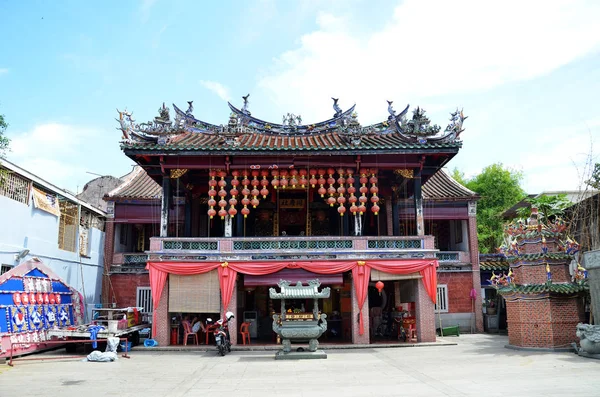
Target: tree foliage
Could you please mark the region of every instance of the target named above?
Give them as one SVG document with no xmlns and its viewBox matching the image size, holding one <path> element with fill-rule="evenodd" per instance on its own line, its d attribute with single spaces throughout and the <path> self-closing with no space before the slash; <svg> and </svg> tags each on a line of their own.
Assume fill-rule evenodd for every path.
<svg viewBox="0 0 600 397">
<path fill-rule="evenodd" d="M 600 163 L 595 163 L 590 179 L 585 182 L 591 187 L 595 189 L 600 190 Z"/>
<path fill-rule="evenodd" d="M 495 252 L 496 248 L 501 245 L 503 234 L 503 221 L 501 214 L 526 196 L 521 186 L 522 173 L 505 167 L 500 162 L 484 168 L 481 173 L 469 179 L 465 179 L 463 174 L 455 169 L 452 176 L 469 189 L 479 194 L 482 198 L 478 201 L 477 218 L 478 239 L 480 252 L 485 253 Z"/>
<path fill-rule="evenodd" d="M 561 194 L 557 195 L 544 195 L 526 199 L 531 205 L 527 207 L 519 208 L 517 211 L 518 216 L 522 218 L 527 218 L 530 216 L 532 207 L 537 208 L 542 219 L 546 220 L 555 218 L 555 217 L 564 215 L 565 209 L 572 205 L 572 204 L 565 194 Z"/>
<path fill-rule="evenodd" d="M 2 114 L 0 114 L 0 158 L 4 157 L 9 146 L 10 141 L 4 134 L 8 126 L 8 124 L 5 120 L 5 116 Z"/>
</svg>

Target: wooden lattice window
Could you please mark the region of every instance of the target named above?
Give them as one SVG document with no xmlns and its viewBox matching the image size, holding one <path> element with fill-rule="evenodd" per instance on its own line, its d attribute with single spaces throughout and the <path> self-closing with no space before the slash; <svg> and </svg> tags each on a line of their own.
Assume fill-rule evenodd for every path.
<svg viewBox="0 0 600 397">
<path fill-rule="evenodd" d="M 28 205 L 29 203 L 30 190 L 31 182 L 16 173 L 1 169 L 0 172 L 0 194 L 18 202 Z"/>
<path fill-rule="evenodd" d="M 78 220 L 78 207 L 76 204 L 66 201 L 61 200 L 59 204 L 60 206 L 60 218 L 58 242 L 59 249 L 72 252 L 76 251 Z"/>
</svg>

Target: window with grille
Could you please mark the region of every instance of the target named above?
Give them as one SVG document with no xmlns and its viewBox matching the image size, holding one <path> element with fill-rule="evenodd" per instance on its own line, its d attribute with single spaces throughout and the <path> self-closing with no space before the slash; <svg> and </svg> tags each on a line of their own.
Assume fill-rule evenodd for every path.
<svg viewBox="0 0 600 397">
<path fill-rule="evenodd" d="M 8 171 L 5 169 L 0 169 L 0 194 L 18 202 L 28 205 L 29 204 L 30 188 L 31 182 L 16 173 Z"/>
<path fill-rule="evenodd" d="M 447 285 L 438 285 L 437 288 L 437 300 L 435 306 L 435 311 L 445 313 L 443 312 L 448 312 L 448 294 Z"/>
<path fill-rule="evenodd" d="M 143 313 L 152 314 L 153 309 L 151 289 L 150 287 L 137 287 L 136 302 L 136 306 L 142 308 L 141 312 Z"/>
<path fill-rule="evenodd" d="M 14 267 L 10 265 L 8 265 L 2 264 L 0 267 L 0 275 L 1 275 L 9 271 Z"/>
<path fill-rule="evenodd" d="M 60 207 L 60 218 L 58 242 L 59 249 L 72 252 L 76 252 L 78 218 L 78 205 L 67 201 L 60 201 L 59 205 Z"/>
</svg>

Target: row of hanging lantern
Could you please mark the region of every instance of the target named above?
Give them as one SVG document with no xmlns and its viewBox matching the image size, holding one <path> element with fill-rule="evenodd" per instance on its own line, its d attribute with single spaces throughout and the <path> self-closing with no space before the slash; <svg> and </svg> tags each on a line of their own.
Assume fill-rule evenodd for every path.
<svg viewBox="0 0 600 397">
<path fill-rule="evenodd" d="M 371 210 L 377 216 L 380 210 L 379 206 L 377 169 L 359 169 L 359 177 L 357 185 L 354 170 L 341 168 L 337 169 L 329 168 L 327 169 L 291 169 L 253 170 L 231 171 L 231 188 L 227 192 L 227 172 L 220 170 L 209 170 L 209 187 L 208 214 L 211 219 L 217 214 L 223 219 L 229 214 L 232 218 L 239 212 L 236 208 L 238 201 L 243 205 L 241 212 L 246 218 L 250 211 L 249 206 L 256 208 L 259 204 L 260 197 L 265 200 L 269 193 L 268 185 L 276 189 L 318 187 L 317 191 L 331 207 L 338 206 L 337 210 L 341 217 L 346 213 L 346 202 L 350 205 L 349 211 L 354 215 L 363 215 L 367 210 L 368 196 L 370 192 Z M 337 173 L 337 180 L 333 177 Z M 267 179 L 271 175 L 271 182 Z M 241 186 L 242 191 L 237 190 Z M 229 194 L 229 200 L 226 199 Z"/>
</svg>

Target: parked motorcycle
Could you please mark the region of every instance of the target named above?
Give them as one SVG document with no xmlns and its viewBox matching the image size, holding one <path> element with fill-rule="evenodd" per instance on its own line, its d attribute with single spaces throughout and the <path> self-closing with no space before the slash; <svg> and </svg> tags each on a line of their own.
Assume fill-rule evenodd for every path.
<svg viewBox="0 0 600 397">
<path fill-rule="evenodd" d="M 231 352 L 231 348 L 230 335 L 228 325 L 229 321 L 230 321 L 234 318 L 234 314 L 231 312 L 227 312 L 225 316 L 226 318 L 225 320 L 221 319 L 217 321 L 218 326 L 214 330 L 215 343 L 219 354 L 224 357 L 226 351 Z M 211 319 L 207 319 L 207 323 L 211 321 Z"/>
</svg>

